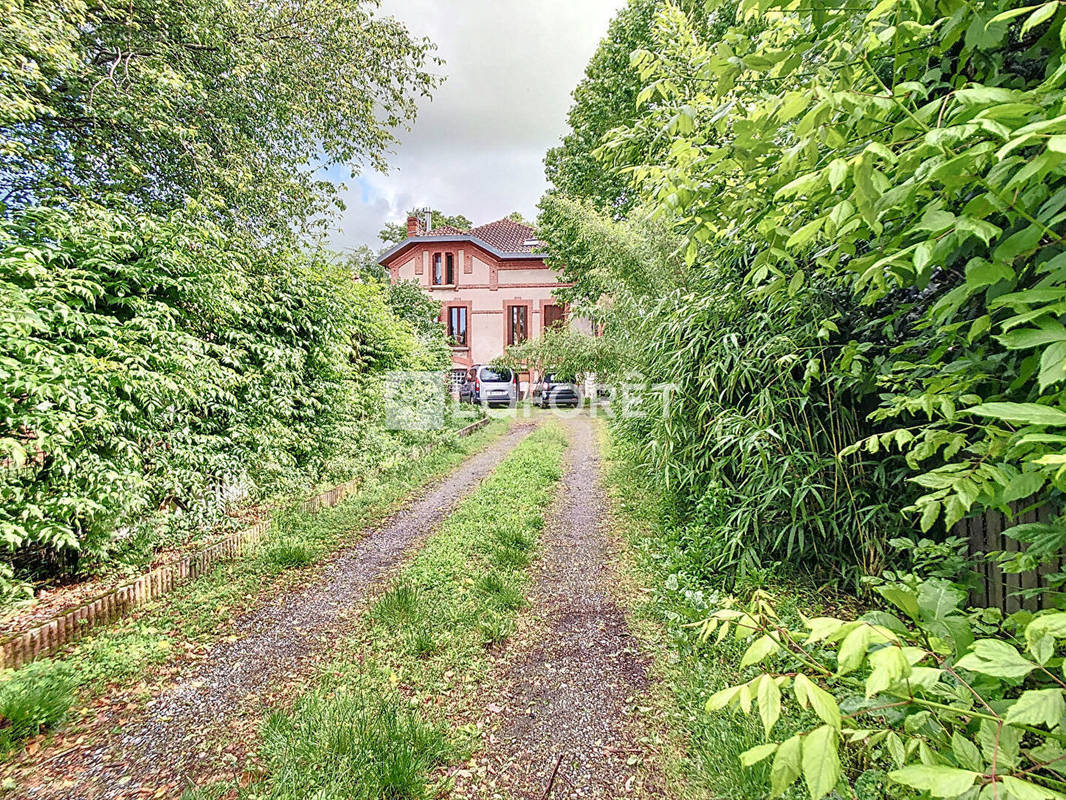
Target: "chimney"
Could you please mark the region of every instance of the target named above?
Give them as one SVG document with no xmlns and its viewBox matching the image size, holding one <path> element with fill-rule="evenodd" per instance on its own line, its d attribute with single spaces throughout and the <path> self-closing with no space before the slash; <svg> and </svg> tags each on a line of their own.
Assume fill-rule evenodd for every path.
<svg viewBox="0 0 1066 800">
<path fill-rule="evenodd" d="M 423 224 L 423 232 L 428 234 L 433 228 L 433 221 L 432 210 L 429 206 L 422 208 Z"/>
<path fill-rule="evenodd" d="M 414 237 L 419 235 L 419 222 L 418 217 L 412 214 L 407 216 L 407 237 L 409 238 Z"/>
</svg>

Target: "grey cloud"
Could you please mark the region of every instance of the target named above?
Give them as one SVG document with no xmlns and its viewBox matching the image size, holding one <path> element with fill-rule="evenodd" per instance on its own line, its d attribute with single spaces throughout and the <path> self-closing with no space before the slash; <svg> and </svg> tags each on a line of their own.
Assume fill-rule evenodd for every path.
<svg viewBox="0 0 1066 800">
<path fill-rule="evenodd" d="M 372 191 L 367 203 L 353 180 L 344 194 L 347 207 L 332 243 L 339 247 L 376 243 L 376 233 L 385 221 L 399 219 L 410 206 L 431 205 L 450 213 L 463 213 L 478 224 L 517 210 L 531 217 L 545 186 L 542 161 L 545 151 L 562 137 L 571 93 L 610 20 L 626 0 L 454 0 L 445 3 L 426 0 L 384 0 L 381 12 L 402 19 L 414 34 L 427 36 L 437 43 L 447 79 L 431 101 L 424 101 L 411 131 L 400 133 L 401 142 L 391 160 L 394 169 L 387 175 L 367 172 L 361 179 Z"/>
</svg>

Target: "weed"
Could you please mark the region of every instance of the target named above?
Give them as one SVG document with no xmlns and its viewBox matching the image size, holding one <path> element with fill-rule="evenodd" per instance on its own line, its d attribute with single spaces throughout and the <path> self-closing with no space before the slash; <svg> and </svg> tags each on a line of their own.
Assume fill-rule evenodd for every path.
<svg viewBox="0 0 1066 800">
<path fill-rule="evenodd" d="M 0 751 L 7 752 L 24 740 L 45 730 L 53 728 L 64 720 L 74 700 L 74 677 L 68 666 L 51 661 L 34 662 L 11 674 L 10 678 L 0 687 Z"/>
<path fill-rule="evenodd" d="M 425 722 L 416 713 L 403 709 L 397 699 L 383 699 L 375 691 L 357 688 L 353 691 L 314 692 L 301 698 L 291 712 L 274 714 L 265 725 L 261 754 L 272 774 L 269 793 L 256 795 L 273 800 L 300 800 L 312 796 L 320 800 L 400 800 L 423 797 L 427 773 L 451 754 L 446 731 L 442 726 Z"/>
<path fill-rule="evenodd" d="M 381 596 L 372 610 L 371 615 L 375 623 L 389 627 L 397 627 L 414 619 L 419 603 L 419 590 L 410 583 L 401 583 Z"/>
<path fill-rule="evenodd" d="M 487 645 L 495 644 L 507 638 L 513 630 L 513 624 L 510 618 L 490 611 L 478 620 L 477 627 L 482 642 Z"/>
<path fill-rule="evenodd" d="M 492 571 L 484 574 L 475 582 L 476 588 L 487 596 L 497 607 L 507 610 L 516 610 L 525 606 L 525 599 L 523 593 L 509 582 L 503 575 L 496 571 Z"/>
<path fill-rule="evenodd" d="M 407 640 L 407 645 L 410 651 L 415 655 L 419 657 L 423 657 L 431 655 L 439 650 L 439 644 L 432 629 L 428 628 L 419 628 L 410 631 Z"/>
<path fill-rule="evenodd" d="M 283 537 L 267 545 L 261 552 L 260 557 L 266 563 L 279 570 L 309 565 L 316 560 L 316 551 L 309 542 L 292 537 Z"/>
</svg>

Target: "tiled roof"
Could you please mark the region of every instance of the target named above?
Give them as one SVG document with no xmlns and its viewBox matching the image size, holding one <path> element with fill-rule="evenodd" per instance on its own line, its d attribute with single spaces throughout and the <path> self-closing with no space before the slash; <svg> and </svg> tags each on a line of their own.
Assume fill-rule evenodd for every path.
<svg viewBox="0 0 1066 800">
<path fill-rule="evenodd" d="M 448 225 L 443 225 L 432 230 L 425 234 L 419 234 L 427 236 L 466 235 L 468 232 L 454 226 Z"/>
<path fill-rule="evenodd" d="M 535 238 L 535 233 L 532 227 L 519 223 L 507 218 L 502 219 L 474 228 L 469 232 L 501 251 L 513 253 L 528 253 L 532 248 L 522 243 Z"/>
</svg>

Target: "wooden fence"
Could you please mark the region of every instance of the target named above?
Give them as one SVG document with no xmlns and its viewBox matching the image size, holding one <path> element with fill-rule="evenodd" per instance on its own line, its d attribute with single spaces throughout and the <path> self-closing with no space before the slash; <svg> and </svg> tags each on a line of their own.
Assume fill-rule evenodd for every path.
<svg viewBox="0 0 1066 800">
<path fill-rule="evenodd" d="M 1062 559 L 1043 566 L 1037 570 L 1014 574 L 1005 573 L 998 565 L 987 559 L 978 559 L 977 571 L 983 580 L 983 585 L 971 593 L 970 601 L 975 606 L 999 608 L 1008 614 L 1023 609 L 1035 611 L 1048 606 L 1050 597 L 1047 593 L 1024 599 L 1018 596 L 1018 591 L 1036 589 L 1045 585 L 1042 578 L 1061 569 Z M 1018 505 L 1010 518 L 999 511 L 988 511 L 982 515 L 960 521 L 952 531 L 956 535 L 966 538 L 969 543 L 969 554 L 976 555 L 992 552 L 1018 552 L 1024 550 L 1025 545 L 1010 537 L 1002 535 L 1004 531 L 1018 524 L 1050 521 L 1055 514 L 1049 506 L 1021 513 Z"/>
<path fill-rule="evenodd" d="M 240 556 L 262 539 L 271 526 L 267 519 L 247 529 L 230 534 L 218 542 L 196 552 L 188 554 L 175 563 L 164 565 L 32 628 L 12 634 L 0 641 L 0 668 L 16 668 L 82 637 L 94 628 L 125 616 L 138 607 L 166 594 L 176 587 L 200 576 L 213 564 Z M 317 494 L 302 502 L 298 508 L 308 512 L 337 505 L 361 485 L 363 478 L 358 478 Z M 486 425 L 490 420 L 486 417 L 456 432 L 456 436 L 463 437 Z M 406 458 L 417 458 L 433 450 L 432 445 L 407 454 Z"/>
</svg>

